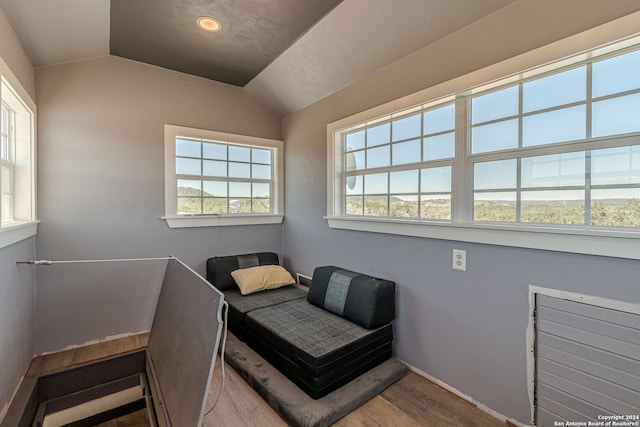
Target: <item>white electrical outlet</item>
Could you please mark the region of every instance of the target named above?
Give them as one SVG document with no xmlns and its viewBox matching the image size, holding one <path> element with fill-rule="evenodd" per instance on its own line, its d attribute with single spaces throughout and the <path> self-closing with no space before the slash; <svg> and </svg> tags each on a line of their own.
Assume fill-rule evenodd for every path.
<svg viewBox="0 0 640 427">
<path fill-rule="evenodd" d="M 467 251 L 463 250 L 454 249 L 453 251 L 453 255 L 452 268 L 455 270 L 466 271 L 466 252 Z"/>
</svg>

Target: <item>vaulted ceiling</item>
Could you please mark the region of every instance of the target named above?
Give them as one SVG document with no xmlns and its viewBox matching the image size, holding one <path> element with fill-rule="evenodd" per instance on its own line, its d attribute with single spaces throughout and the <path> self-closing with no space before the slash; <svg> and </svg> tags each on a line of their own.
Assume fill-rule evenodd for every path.
<svg viewBox="0 0 640 427">
<path fill-rule="evenodd" d="M 516 0 L 195 0 L 0 0 L 0 7 L 6 14 L 32 64 L 40 67 L 111 54 L 243 87 L 272 109 L 284 115 L 301 109 L 360 79 L 378 69 L 416 50 L 450 34 L 506 6 Z M 211 16 L 221 23 L 221 31 L 205 32 L 195 25 L 200 16 Z"/>
<path fill-rule="evenodd" d="M 163 1 L 153 0 L 111 0 L 110 41 L 110 54 L 119 56 L 239 86 L 244 86 L 286 49 L 301 35 L 342 0 L 220 0 L 216 1 L 200 0 Z M 216 32 L 203 31 L 195 23 L 199 17 L 213 17 L 220 23 L 221 29 Z"/>
</svg>

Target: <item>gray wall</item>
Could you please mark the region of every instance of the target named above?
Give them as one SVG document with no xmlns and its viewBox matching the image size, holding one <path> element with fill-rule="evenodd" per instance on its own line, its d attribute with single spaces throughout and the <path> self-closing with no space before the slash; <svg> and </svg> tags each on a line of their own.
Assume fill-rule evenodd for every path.
<svg viewBox="0 0 640 427">
<path fill-rule="evenodd" d="M 36 350 L 38 354 L 62 349 L 66 347 L 92 343 L 150 330 L 166 269 L 167 258 L 156 259 L 97 262 L 66 263 L 35 267 L 37 272 L 36 345 Z"/>
<path fill-rule="evenodd" d="M 34 353 L 34 293 L 35 277 L 33 268 L 25 265 L 17 265 L 16 262 L 28 260 L 34 258 L 34 239 L 30 238 L 0 250 L 0 419 L 2 419 L 19 381 L 25 373 Z"/>
<path fill-rule="evenodd" d="M 38 204 L 41 223 L 36 243 L 38 258 L 61 260 L 153 257 L 174 255 L 203 274 L 206 258 L 212 256 L 266 250 L 282 253 L 282 225 L 180 229 L 170 229 L 160 217 L 164 215 L 164 123 L 277 139 L 281 139 L 281 120 L 242 89 L 116 57 L 107 56 L 90 60 L 39 69 L 36 74 L 36 89 L 39 112 L 38 131 Z M 41 332 L 46 330 L 46 322 L 62 321 L 61 305 L 68 305 L 74 294 L 51 292 L 46 268 L 39 268 L 37 280 L 37 308 L 38 314 L 36 354 L 86 342 L 85 336 L 63 330 L 45 342 Z M 114 319 L 92 317 L 77 304 L 77 321 L 94 325 L 95 339 L 102 338 Z M 135 308 L 119 313 L 130 322 L 119 322 L 122 326 L 115 334 L 139 331 L 149 327 L 137 321 Z M 129 297 L 131 290 L 114 280 L 112 292 L 124 299 Z M 158 294 L 153 285 L 149 292 L 150 299 Z"/>
<path fill-rule="evenodd" d="M 0 8 L 0 56 L 12 71 L 23 87 L 29 94 L 33 98 L 35 98 L 34 71 L 33 67 L 26 55 L 15 34 L 4 12 Z"/>
<path fill-rule="evenodd" d="M 344 90 L 284 119 L 283 129 L 286 160 L 285 265 L 293 271 L 311 275 L 316 266 L 332 264 L 394 280 L 398 283 L 398 315 L 395 327 L 397 356 L 422 371 L 448 384 L 507 417 L 530 423 L 530 411 L 527 390 L 525 333 L 528 320 L 528 285 L 533 284 L 640 303 L 640 262 L 628 260 L 446 241 L 329 229 L 323 217 L 326 213 L 326 125 L 331 122 L 550 43 L 639 9 L 640 5 L 636 0 L 613 2 L 575 0 L 567 1 L 544 0 L 534 2 L 521 1 L 447 38 L 392 64 Z M 467 272 L 451 270 L 453 248 L 467 249 Z"/>
<path fill-rule="evenodd" d="M 0 249 L 0 421 L 3 417 L 20 379 L 24 374 L 34 353 L 34 291 L 35 279 L 34 270 L 27 266 L 18 266 L 15 262 L 32 259 L 35 255 L 35 245 L 33 237 L 13 245 Z M 0 56 L 9 67 L 30 95 L 34 95 L 34 72 L 2 10 L 0 10 Z"/>
</svg>

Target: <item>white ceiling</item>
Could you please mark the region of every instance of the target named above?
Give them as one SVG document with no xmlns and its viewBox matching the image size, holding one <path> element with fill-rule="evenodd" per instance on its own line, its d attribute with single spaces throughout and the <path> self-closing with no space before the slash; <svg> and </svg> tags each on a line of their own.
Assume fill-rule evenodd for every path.
<svg viewBox="0 0 640 427">
<path fill-rule="evenodd" d="M 246 90 L 276 112 L 285 115 L 299 110 L 337 91 L 382 67 L 472 23 L 515 1 L 508 0 L 344 0 L 245 86 Z M 0 6 L 10 21 L 27 55 L 35 68 L 109 54 L 110 0 L 0 0 Z"/>
</svg>

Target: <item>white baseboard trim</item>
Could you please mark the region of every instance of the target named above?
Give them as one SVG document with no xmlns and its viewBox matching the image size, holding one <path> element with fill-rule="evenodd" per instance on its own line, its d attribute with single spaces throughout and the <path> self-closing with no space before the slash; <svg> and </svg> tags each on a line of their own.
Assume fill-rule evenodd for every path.
<svg viewBox="0 0 640 427">
<path fill-rule="evenodd" d="M 512 418 L 510 418 L 500 413 L 477 401 L 459 390 L 444 382 L 432 376 L 401 359 L 398 359 L 404 364 L 413 372 L 422 377 L 434 383 L 470 403 L 482 411 L 503 422 L 506 424 L 507 422 L 520 427 L 532 427 L 531 424 L 526 424 Z"/>
</svg>

